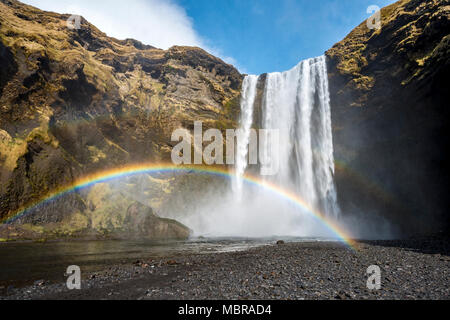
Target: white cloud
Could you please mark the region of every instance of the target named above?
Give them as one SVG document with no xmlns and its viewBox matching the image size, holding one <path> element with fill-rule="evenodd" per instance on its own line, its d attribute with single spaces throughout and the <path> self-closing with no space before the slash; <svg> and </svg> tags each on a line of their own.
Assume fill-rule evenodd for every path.
<svg viewBox="0 0 450 320">
<path fill-rule="evenodd" d="M 167 49 L 174 45 L 198 46 L 213 54 L 220 57 L 227 63 L 237 64 L 233 58 L 222 55 L 220 49 L 209 47 L 206 40 L 201 37 L 194 29 L 193 22 L 184 9 L 172 0 L 130 0 L 126 1 L 114 0 L 57 0 L 21 0 L 26 3 L 48 11 L 81 15 L 91 23 L 110 36 L 120 39 L 131 38 L 136 39 L 146 44 L 163 49 Z"/>
<path fill-rule="evenodd" d="M 166 49 L 174 45 L 181 45 L 198 46 L 203 47 L 204 42 L 194 29 L 192 20 L 188 17 L 184 9 L 173 2 L 169 0 L 140 0 L 128 1 L 106 0 L 80 0 L 76 1 L 70 0 L 25 0 L 25 2 L 42 9 L 61 13 L 80 14 L 90 22 L 109 35 L 119 39 L 132 38 L 137 39 L 147 44 L 164 49 Z"/>
</svg>

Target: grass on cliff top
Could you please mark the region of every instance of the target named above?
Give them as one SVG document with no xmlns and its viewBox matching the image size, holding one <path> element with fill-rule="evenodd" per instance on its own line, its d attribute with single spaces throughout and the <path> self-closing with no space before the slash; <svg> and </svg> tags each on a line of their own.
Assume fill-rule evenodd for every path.
<svg viewBox="0 0 450 320">
<path fill-rule="evenodd" d="M 402 0 L 381 9 L 381 16 L 382 28 L 378 30 L 369 30 L 365 21 L 352 31 L 345 39 L 338 43 L 326 53 L 328 56 L 337 62 L 337 68 L 341 74 L 350 76 L 352 78 L 349 84 L 352 88 L 364 91 L 369 91 L 375 83 L 375 76 L 363 70 L 368 64 L 368 60 L 374 60 L 381 49 L 383 45 L 389 45 L 390 38 L 396 38 L 400 39 L 395 48 L 393 54 L 401 54 L 407 52 L 408 49 L 416 46 L 417 39 L 423 34 L 424 28 L 421 24 L 424 19 L 431 19 L 430 16 L 441 15 L 448 11 L 448 7 L 444 6 L 443 2 L 437 1 L 423 2 L 416 5 L 411 5 L 411 0 Z M 426 66 L 427 62 L 434 52 L 435 48 L 431 46 L 424 50 L 413 50 L 412 53 L 407 53 L 408 59 L 410 59 L 409 65 L 413 70 L 410 77 L 402 82 L 402 85 L 406 85 L 412 79 L 421 75 Z M 379 42 L 379 38 L 382 42 L 371 48 L 370 53 L 367 49 L 367 45 L 371 40 Z M 383 35 L 387 35 L 387 40 L 379 37 L 383 37 Z"/>
<path fill-rule="evenodd" d="M 338 62 L 337 68 L 344 74 L 354 75 L 355 76 L 359 75 L 363 67 L 367 66 L 367 57 L 363 54 L 367 47 L 366 44 L 371 37 L 379 35 L 387 25 L 391 24 L 397 17 L 399 13 L 404 13 L 402 7 L 411 0 L 402 0 L 381 9 L 381 18 L 382 28 L 379 30 L 370 30 L 367 26 L 366 20 L 353 30 L 340 42 L 327 51 L 327 55 L 333 58 L 337 58 Z"/>
</svg>

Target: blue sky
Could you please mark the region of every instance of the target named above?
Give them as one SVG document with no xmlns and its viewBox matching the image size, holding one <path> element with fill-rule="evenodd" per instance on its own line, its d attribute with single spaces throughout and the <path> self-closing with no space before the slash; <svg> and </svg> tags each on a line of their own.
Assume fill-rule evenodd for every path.
<svg viewBox="0 0 450 320">
<path fill-rule="evenodd" d="M 396 1 L 393 0 L 208 0 L 77 0 L 22 0 L 43 9 L 64 13 L 80 14 L 109 35 L 119 38 L 134 38 L 151 45 L 166 49 L 174 44 L 199 46 L 235 65 L 244 73 L 259 74 L 267 72 L 288 70 L 305 58 L 321 55 L 335 43 L 341 40 L 354 28 L 370 16 L 366 9 L 371 5 L 383 7 Z"/>
<path fill-rule="evenodd" d="M 267 72 L 288 70 L 305 58 L 321 55 L 335 43 L 341 40 L 355 27 L 370 16 L 367 12 L 368 5 L 376 5 L 383 7 L 396 1 L 389 0 L 324 0 L 320 1 L 308 0 L 230 0 L 222 1 L 200 0 L 179 0 L 179 4 L 184 7 L 188 15 L 193 18 L 195 29 L 215 47 L 220 48 L 227 55 L 233 57 L 246 72 L 257 74 Z"/>
</svg>

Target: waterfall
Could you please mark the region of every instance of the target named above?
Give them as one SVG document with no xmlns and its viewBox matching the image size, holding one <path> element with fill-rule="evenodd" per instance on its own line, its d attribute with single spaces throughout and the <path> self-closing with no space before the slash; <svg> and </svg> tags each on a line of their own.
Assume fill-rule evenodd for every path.
<svg viewBox="0 0 450 320">
<path fill-rule="evenodd" d="M 284 236 L 322 238 L 334 238 L 335 234 L 311 211 L 318 211 L 333 220 L 340 217 L 334 182 L 334 163 L 329 90 L 325 56 L 303 61 L 291 70 L 281 73 L 272 73 L 265 76 L 248 76 L 243 80 L 239 131 L 236 134 L 238 143 L 235 154 L 234 169 L 235 173 L 229 192 L 211 190 L 208 202 L 195 210 L 195 214 L 180 221 L 192 228 L 199 235 L 213 235 L 219 237 L 257 237 Z M 291 202 L 285 195 L 270 188 L 262 188 L 257 180 L 266 180 L 269 185 L 276 185 L 303 200 L 298 202 Z M 254 148 L 254 129 L 268 129 L 258 134 L 258 161 L 255 165 L 255 149 L 249 150 L 249 142 Z M 247 180 L 243 178 L 245 174 L 258 175 L 259 171 L 259 178 Z M 265 162 L 274 155 L 278 156 L 274 162 Z M 277 136 L 278 132 L 279 140 L 273 142 L 272 138 Z M 266 137 L 266 132 L 272 132 L 272 137 Z"/>
<path fill-rule="evenodd" d="M 329 89 L 325 55 L 317 58 L 304 60 L 291 70 L 281 73 L 272 73 L 267 75 L 261 105 L 261 128 L 279 130 L 280 140 L 277 149 L 279 165 L 278 174 L 261 178 L 268 179 L 286 189 L 293 191 L 313 208 L 328 216 L 338 217 L 339 209 L 336 199 L 336 191 L 334 181 L 334 162 Z M 242 192 L 242 176 L 247 168 L 248 145 L 250 128 L 256 123 L 253 118 L 258 76 L 249 76 L 244 79 L 242 93 L 240 126 L 243 133 L 239 138 L 238 149 L 235 166 L 236 176 L 234 187 L 234 192 L 238 197 Z M 271 146 L 267 143 L 258 146 L 265 149 L 264 152 L 271 153 Z"/>
<path fill-rule="evenodd" d="M 237 198 L 241 200 L 243 184 L 242 177 L 244 174 L 248 164 L 247 158 L 248 154 L 248 147 L 250 139 L 250 132 L 253 122 L 253 116 L 254 104 L 256 96 L 256 89 L 259 77 L 252 75 L 245 77 L 243 82 L 241 104 L 241 108 L 240 127 L 238 136 L 235 165 L 235 178 L 233 182 L 233 188 Z"/>
</svg>

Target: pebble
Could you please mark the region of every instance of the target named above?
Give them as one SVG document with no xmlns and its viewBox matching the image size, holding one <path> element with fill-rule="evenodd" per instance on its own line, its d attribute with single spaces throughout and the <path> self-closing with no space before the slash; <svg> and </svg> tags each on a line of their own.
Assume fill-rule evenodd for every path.
<svg viewBox="0 0 450 320">
<path fill-rule="evenodd" d="M 108 299 L 113 297 L 121 299 L 196 299 L 200 300 L 221 299 L 281 299 L 286 300 L 309 299 L 369 300 L 380 299 L 448 299 L 450 295 L 448 276 L 450 272 L 450 260 L 442 257 L 449 256 L 450 248 L 449 241 L 442 242 L 436 252 L 429 254 L 433 244 L 428 241 L 426 250 L 421 250 L 420 245 L 406 241 L 377 242 L 358 243 L 359 250 L 351 250 L 339 243 L 316 242 L 312 243 L 286 243 L 281 247 L 277 245 L 254 248 L 240 252 L 210 253 L 201 255 L 189 254 L 177 256 L 176 260 L 169 257 L 160 261 L 158 266 L 150 265 L 152 272 L 143 272 L 145 264 L 139 260 L 127 265 L 112 266 L 109 271 L 99 272 L 83 281 L 83 298 L 94 299 Z M 3 290 L 0 289 L 0 299 L 68 299 L 77 298 L 76 292 L 68 291 L 65 284 L 46 284 L 36 288 L 44 280 L 38 280 L 33 287 Z M 382 272 L 382 290 L 369 290 L 366 286 L 368 276 L 366 272 L 367 268 L 375 263 L 380 265 Z M 136 290 L 136 283 L 147 285 L 146 289 Z M 410 247 L 415 250 L 404 250 Z M 143 271 L 136 274 L 137 269 Z M 6 291 L 6 295 L 1 296 Z"/>
</svg>

